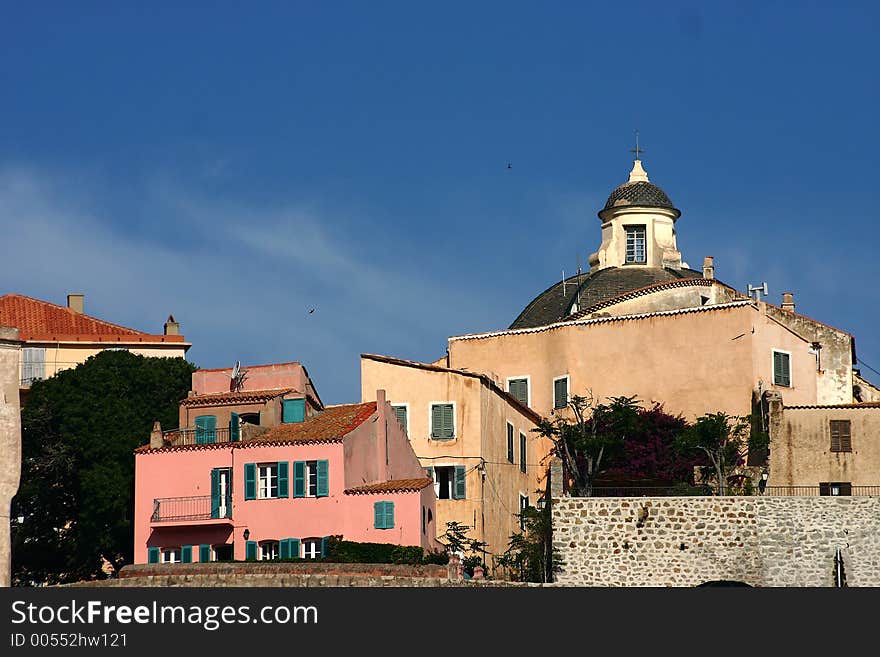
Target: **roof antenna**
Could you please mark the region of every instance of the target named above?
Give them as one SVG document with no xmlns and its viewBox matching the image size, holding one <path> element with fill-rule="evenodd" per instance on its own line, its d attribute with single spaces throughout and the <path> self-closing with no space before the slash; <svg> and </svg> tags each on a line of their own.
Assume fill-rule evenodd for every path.
<svg viewBox="0 0 880 657">
<path fill-rule="evenodd" d="M 232 370 L 230 385 L 230 392 L 240 392 L 243 387 L 243 384 L 247 374 L 247 371 L 241 369 L 240 361 L 236 361 L 235 365 Z"/>
<path fill-rule="evenodd" d="M 752 286 L 750 283 L 748 286 L 748 291 L 750 298 L 753 292 L 757 303 L 761 300 L 761 293 L 766 297 L 768 294 L 768 287 L 766 281 L 760 286 Z"/>
<path fill-rule="evenodd" d="M 581 274 L 581 262 L 579 252 L 577 255 L 577 293 L 576 291 L 577 297 L 577 302 L 576 300 L 578 310 L 580 310 L 580 302 L 581 280 L 580 278 Z"/>
<path fill-rule="evenodd" d="M 566 282 L 564 270 L 562 270 L 562 277 L 563 297 L 567 296 L 566 295 Z"/>
</svg>

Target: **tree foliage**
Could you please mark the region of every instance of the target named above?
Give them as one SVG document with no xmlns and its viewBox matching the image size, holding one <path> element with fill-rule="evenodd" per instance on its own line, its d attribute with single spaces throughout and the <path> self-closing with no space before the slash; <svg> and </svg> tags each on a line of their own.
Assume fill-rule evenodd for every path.
<svg viewBox="0 0 880 657">
<path fill-rule="evenodd" d="M 498 560 L 498 565 L 507 568 L 513 581 L 551 582 L 553 573 L 557 570 L 558 556 L 557 551 L 552 548 L 551 504 L 549 500 L 542 509 L 527 507 L 519 513 L 524 531 L 511 535 L 507 550 Z"/>
<path fill-rule="evenodd" d="M 121 351 L 103 351 L 72 370 L 65 370 L 46 380 L 34 382 L 22 412 L 22 473 L 20 489 L 13 501 L 13 519 L 23 518 L 23 522 L 14 524 L 13 575 L 16 584 L 52 584 L 106 576 L 102 569 L 107 563 L 114 572 L 133 559 L 132 519 L 134 498 L 134 448 L 147 443 L 153 422 L 158 419 L 166 429 L 178 426 L 178 401 L 186 396 L 195 366 L 180 358 L 149 358 Z"/>
<path fill-rule="evenodd" d="M 723 412 L 719 412 L 701 416 L 694 424 L 687 427 L 680 435 L 675 443 L 676 449 L 682 453 L 702 452 L 711 464 L 705 468 L 705 475 L 716 480 L 716 490 L 719 495 L 727 495 L 727 480 L 735 469 L 745 464 L 749 450 L 767 448 L 767 435 L 754 430 L 753 424 L 748 417 L 730 416 Z"/>
<path fill-rule="evenodd" d="M 447 554 L 456 554 L 461 556 L 463 569 L 468 576 L 472 576 L 474 567 L 479 566 L 485 567 L 486 542 L 467 536 L 471 528 L 456 521 L 446 522 L 447 528 L 442 538 L 437 539 L 444 547 Z"/>
</svg>

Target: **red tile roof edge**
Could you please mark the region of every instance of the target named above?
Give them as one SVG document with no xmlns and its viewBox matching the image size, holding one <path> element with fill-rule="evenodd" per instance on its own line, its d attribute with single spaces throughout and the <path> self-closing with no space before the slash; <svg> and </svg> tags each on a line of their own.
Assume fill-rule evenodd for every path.
<svg viewBox="0 0 880 657">
<path fill-rule="evenodd" d="M 363 494 L 380 494 L 402 492 L 417 492 L 425 488 L 433 483 L 432 479 L 428 477 L 399 480 L 390 480 L 351 488 L 344 490 L 344 494 L 348 495 Z"/>
<path fill-rule="evenodd" d="M 90 342 L 128 344 L 161 343 L 180 343 L 186 346 L 192 346 L 185 342 L 184 335 L 172 335 L 140 333 L 136 334 L 62 334 L 48 333 L 44 334 L 21 332 L 22 340 L 32 342 Z"/>
<path fill-rule="evenodd" d="M 186 397 L 178 403 L 183 406 L 187 406 L 212 405 L 216 403 L 240 403 L 249 399 L 266 401 L 291 392 L 301 393 L 293 388 L 287 388 L 283 389 L 269 389 L 249 391 L 245 390 L 237 392 L 207 393 Z"/>
</svg>

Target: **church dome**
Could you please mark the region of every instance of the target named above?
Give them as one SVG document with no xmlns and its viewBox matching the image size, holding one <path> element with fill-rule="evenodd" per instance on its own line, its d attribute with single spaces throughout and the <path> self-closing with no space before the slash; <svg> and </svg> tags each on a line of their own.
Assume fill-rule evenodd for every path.
<svg viewBox="0 0 880 657">
<path fill-rule="evenodd" d="M 624 206 L 656 207 L 676 210 L 666 193 L 656 185 L 648 181 L 637 181 L 624 183 L 612 191 L 607 200 L 603 210 Z"/>
</svg>

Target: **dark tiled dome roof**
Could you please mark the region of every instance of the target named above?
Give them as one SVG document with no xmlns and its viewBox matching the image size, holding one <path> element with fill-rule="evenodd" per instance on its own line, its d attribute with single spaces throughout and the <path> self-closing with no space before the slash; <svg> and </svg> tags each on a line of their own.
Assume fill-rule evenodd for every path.
<svg viewBox="0 0 880 657">
<path fill-rule="evenodd" d="M 612 191 L 605 204 L 604 210 L 622 206 L 637 206 L 658 207 L 676 210 L 668 196 L 661 188 L 648 181 L 637 181 L 624 183 Z"/>
<path fill-rule="evenodd" d="M 702 277 L 702 272 L 685 268 L 678 270 L 669 268 L 647 267 L 611 267 L 580 276 L 580 286 L 577 275 L 565 280 L 565 285 L 561 282 L 556 283 L 530 302 L 509 328 L 514 329 L 529 328 L 548 324 L 563 320 L 567 315 L 579 292 L 580 308 L 587 308 L 597 303 L 614 298 L 640 288 L 657 283 L 681 279 Z"/>
</svg>

